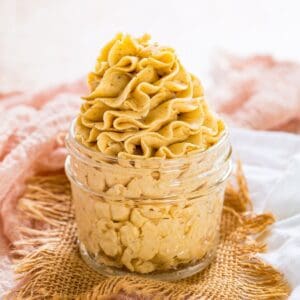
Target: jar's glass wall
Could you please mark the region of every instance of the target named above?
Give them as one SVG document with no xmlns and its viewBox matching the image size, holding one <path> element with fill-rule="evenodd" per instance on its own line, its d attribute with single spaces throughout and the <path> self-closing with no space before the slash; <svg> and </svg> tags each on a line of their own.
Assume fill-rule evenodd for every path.
<svg viewBox="0 0 300 300">
<path fill-rule="evenodd" d="M 72 136 L 72 131 L 67 139 L 67 144 L 70 154 L 66 162 L 66 171 L 71 181 L 73 199 L 79 240 L 96 269 L 100 271 L 102 267 L 143 274 L 173 274 L 173 280 L 191 275 L 200 269 L 197 268 L 174 277 L 174 272 L 187 269 L 191 266 L 203 265 L 204 261 L 210 260 L 217 246 L 219 229 L 226 181 L 231 170 L 230 155 L 231 148 L 227 136 L 211 151 L 183 159 L 175 160 L 166 162 L 161 160 L 131 161 L 107 160 L 82 149 Z"/>
<path fill-rule="evenodd" d="M 224 184 L 220 185 L 212 194 L 192 199 L 186 199 L 178 198 L 177 201 L 156 203 L 144 201 L 140 204 L 130 200 L 120 202 L 114 201 L 92 194 L 72 182 L 72 188 L 79 238 L 87 250 L 97 262 L 110 266 L 121 268 L 126 268 L 132 272 L 147 273 L 154 271 L 164 271 L 181 267 L 187 264 L 194 264 L 216 247 L 223 201 Z"/>
</svg>

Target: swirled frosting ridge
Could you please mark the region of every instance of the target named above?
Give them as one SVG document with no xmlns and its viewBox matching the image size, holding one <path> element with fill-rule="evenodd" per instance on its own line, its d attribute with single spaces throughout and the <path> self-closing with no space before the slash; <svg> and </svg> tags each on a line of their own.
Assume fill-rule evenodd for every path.
<svg viewBox="0 0 300 300">
<path fill-rule="evenodd" d="M 131 159 L 140 157 L 145 158 L 155 157 L 170 158 L 181 157 L 192 152 L 206 150 L 218 141 L 224 130 L 224 123 L 211 112 L 203 95 L 203 89 L 198 79 L 186 71 L 176 56 L 174 49 L 149 42 L 150 37 L 146 35 L 140 38 L 133 38 L 129 35 L 117 34 L 115 38 L 103 48 L 98 58 L 94 71 L 89 74 L 88 81 L 90 88 L 90 93 L 84 98 L 80 113 L 77 119 L 75 131 L 77 140 L 86 146 L 110 156 Z"/>
</svg>

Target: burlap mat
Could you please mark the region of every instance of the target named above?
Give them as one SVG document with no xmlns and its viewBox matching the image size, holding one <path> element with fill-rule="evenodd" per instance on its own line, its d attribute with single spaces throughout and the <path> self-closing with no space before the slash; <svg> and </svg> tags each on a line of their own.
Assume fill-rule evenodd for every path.
<svg viewBox="0 0 300 300">
<path fill-rule="evenodd" d="M 261 235 L 274 220 L 271 214 L 254 215 L 251 211 L 251 204 L 245 180 L 239 168 L 237 175 L 237 188 L 228 185 L 222 219 L 221 232 L 221 240 L 215 261 L 205 271 L 190 278 L 176 282 L 164 282 L 131 276 L 119 277 L 103 277 L 92 270 L 81 260 L 76 243 L 76 231 L 71 203 L 70 188 L 67 178 L 63 174 L 44 177 L 34 177 L 29 181 L 26 193 L 20 202 L 19 208 L 27 218 L 34 222 L 35 227 L 40 225 L 40 230 L 30 228 L 30 226 L 22 228 L 25 239 L 16 243 L 14 255 L 24 257 L 16 262 L 16 270 L 23 278 L 17 290 L 13 291 L 10 296 L 15 299 L 154 299 L 285 299 L 289 293 L 289 287 L 281 274 L 255 257 L 256 253 L 266 250 L 264 244 L 256 238 L 251 237 Z"/>
</svg>

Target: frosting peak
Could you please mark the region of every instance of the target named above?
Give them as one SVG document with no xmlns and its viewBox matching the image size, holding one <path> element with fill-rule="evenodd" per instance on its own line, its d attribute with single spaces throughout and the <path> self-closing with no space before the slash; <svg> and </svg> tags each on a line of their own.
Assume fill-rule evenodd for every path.
<svg viewBox="0 0 300 300">
<path fill-rule="evenodd" d="M 184 69 L 172 48 L 149 43 L 150 35 L 145 35 L 140 38 L 133 38 L 129 35 L 117 34 L 115 38 L 103 48 L 97 60 L 94 72 L 89 73 L 88 82 L 90 89 L 90 94 L 85 97 L 76 123 L 76 138 L 84 145 L 111 156 L 131 159 L 139 157 L 146 158 L 155 157 L 170 158 L 181 157 L 191 152 L 205 150 L 217 142 L 224 129 L 224 124 L 211 113 L 203 96 L 203 89 L 198 79 Z"/>
</svg>

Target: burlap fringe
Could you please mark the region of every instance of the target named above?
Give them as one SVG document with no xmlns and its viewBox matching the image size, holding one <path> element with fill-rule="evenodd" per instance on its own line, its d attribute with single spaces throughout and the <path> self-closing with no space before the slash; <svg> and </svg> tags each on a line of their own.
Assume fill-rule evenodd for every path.
<svg viewBox="0 0 300 300">
<path fill-rule="evenodd" d="M 21 198 L 18 204 L 18 210 L 24 213 L 26 217 L 34 222 L 40 229 L 36 229 L 24 226 L 19 229 L 23 236 L 21 240 L 15 242 L 11 252 L 13 260 L 15 264 L 15 272 L 18 276 L 17 279 L 21 281 L 30 278 L 19 290 L 19 286 L 6 297 L 9 299 L 42 299 L 49 296 L 47 291 L 37 291 L 34 286 L 35 281 L 39 279 L 41 274 L 45 272 L 52 262 L 51 257 L 55 256 L 55 250 L 59 244 L 60 240 L 60 235 L 67 222 L 72 218 L 70 211 L 69 190 L 70 192 L 69 183 L 64 174 L 50 176 L 37 176 L 32 178 L 27 184 L 27 190 L 25 197 Z"/>
<path fill-rule="evenodd" d="M 15 258 L 15 270 L 20 280 L 24 280 L 20 287 L 10 293 L 8 299 L 68 299 L 68 297 L 50 295 L 46 290 L 36 289 L 34 284 L 48 268 L 52 262 L 52 258 L 55 254 L 55 250 L 59 245 L 62 231 L 73 217 L 71 212 L 70 201 L 65 201 L 69 196 L 69 184 L 64 175 L 56 175 L 51 177 L 34 177 L 28 184 L 28 189 L 25 197 L 20 200 L 18 208 L 29 218 L 40 224 L 40 229 L 34 229 L 30 227 L 24 227 L 20 229 L 24 236 L 22 240 L 16 242 L 12 253 Z M 269 225 L 274 222 L 274 217 L 270 214 L 264 214 L 257 216 L 251 215 L 252 206 L 245 178 L 243 174 L 240 162 L 237 168 L 237 189 L 231 185 L 227 187 L 224 207 L 225 211 L 234 215 L 241 225 L 235 233 L 235 240 L 240 241 L 238 250 L 246 256 L 241 266 L 245 268 L 246 274 L 250 277 L 259 272 L 260 276 L 255 284 L 261 292 L 257 294 L 257 299 L 285 299 L 291 290 L 282 275 L 271 266 L 265 264 L 256 257 L 255 253 L 261 252 L 266 249 L 265 245 L 253 238 L 249 238 L 250 234 L 258 235 L 263 233 Z M 130 276 L 123 277 L 113 277 L 106 280 L 105 284 L 98 285 L 89 292 L 77 297 L 77 299 L 131 299 L 129 295 L 142 299 L 153 299 L 154 294 L 156 299 L 180 299 L 173 286 L 177 283 L 164 283 L 153 280 L 147 280 L 146 290 L 144 279 Z M 187 293 L 185 299 L 194 297 Z"/>
</svg>

